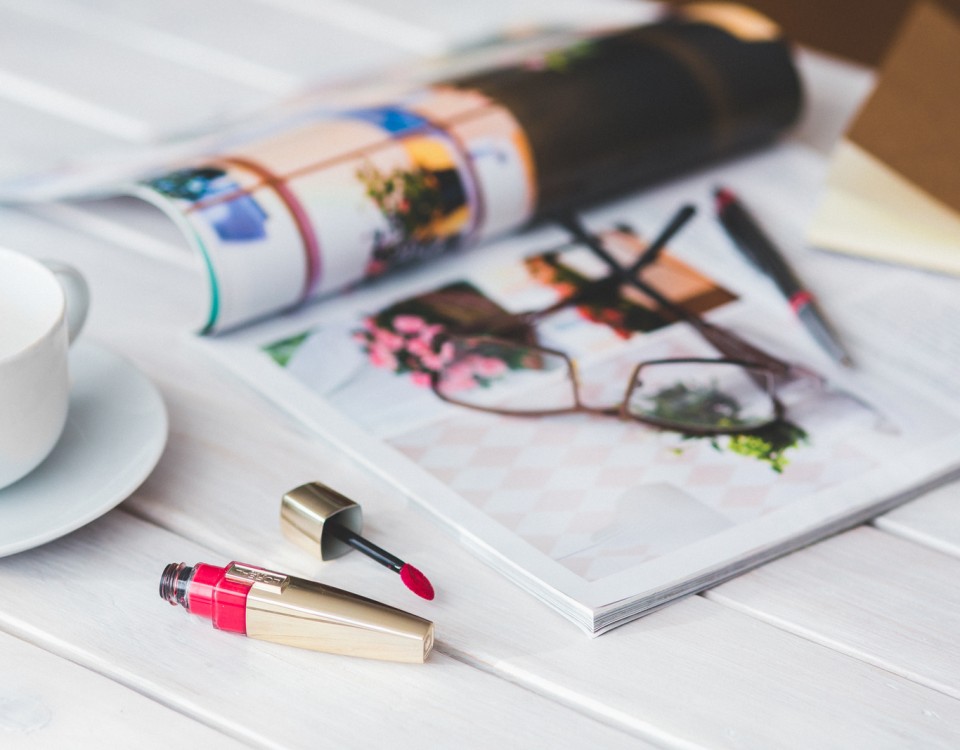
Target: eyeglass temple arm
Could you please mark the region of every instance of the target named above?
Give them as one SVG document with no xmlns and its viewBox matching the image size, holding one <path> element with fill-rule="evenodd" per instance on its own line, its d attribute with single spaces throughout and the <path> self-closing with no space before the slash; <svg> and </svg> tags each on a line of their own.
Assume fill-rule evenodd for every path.
<svg viewBox="0 0 960 750">
<path fill-rule="evenodd" d="M 519 314 L 523 322 L 531 324 L 560 310 L 586 302 L 598 294 L 598 288 L 602 283 L 610 287 L 615 283 L 617 287 L 622 283 L 621 278 L 611 276 L 593 283 L 569 296 L 561 299 L 548 307 L 543 309 Z"/>
<path fill-rule="evenodd" d="M 627 269 L 623 269 L 615 259 L 598 243 L 590 245 L 591 249 L 614 271 L 610 281 L 616 281 L 617 285 L 622 284 L 624 278 L 628 279 L 656 260 L 661 251 L 672 238 L 696 213 L 696 206 L 687 203 L 674 216 L 656 239 L 647 247 L 639 258 Z M 597 294 L 597 284 L 582 289 L 570 296 L 562 299 L 545 309 L 524 314 L 524 322 L 531 323 L 567 307 L 579 304 Z M 582 240 L 587 234 L 576 215 L 569 213 L 558 218 L 558 222 L 574 236 Z M 624 231 L 631 231 L 626 227 Z"/>
<path fill-rule="evenodd" d="M 571 213 L 559 218 L 558 222 L 577 240 L 584 244 L 609 266 L 613 274 L 619 279 L 630 284 L 654 300 L 659 305 L 680 319 L 691 324 L 713 345 L 728 356 L 762 363 L 783 374 L 787 373 L 792 369 L 790 365 L 758 349 L 742 339 L 733 335 L 693 314 L 670 300 L 636 276 L 637 272 L 656 258 L 660 250 L 695 213 L 693 206 L 684 206 L 638 260 L 627 269 L 623 268 L 610 254 L 594 236 L 587 232 L 577 216 Z"/>
<path fill-rule="evenodd" d="M 568 214 L 559 218 L 558 222 L 579 242 L 585 245 L 607 264 L 613 275 L 621 282 L 629 283 L 653 299 L 660 305 L 669 310 L 678 317 L 687 321 L 696 326 L 707 325 L 685 309 L 665 297 L 656 290 L 637 278 L 636 273 L 655 258 L 659 251 L 694 213 L 690 212 L 678 222 L 685 210 L 681 209 L 668 226 L 635 263 L 626 269 L 606 250 L 596 237 L 588 232 L 575 214 Z"/>
<path fill-rule="evenodd" d="M 634 277 L 644 267 L 654 262 L 670 240 L 696 213 L 696 207 L 691 204 L 686 204 L 680 208 L 667 225 L 632 265 L 625 272 L 628 278 Z"/>
</svg>

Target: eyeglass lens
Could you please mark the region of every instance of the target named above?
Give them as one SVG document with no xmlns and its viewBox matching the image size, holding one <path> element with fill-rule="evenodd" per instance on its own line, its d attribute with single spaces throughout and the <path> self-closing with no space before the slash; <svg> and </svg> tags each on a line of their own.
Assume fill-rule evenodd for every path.
<svg viewBox="0 0 960 750">
<path fill-rule="evenodd" d="M 626 402 L 626 410 L 630 415 L 643 420 L 681 429 L 702 430 L 753 429 L 769 423 L 776 418 L 771 379 L 766 371 L 723 361 L 700 361 L 653 362 L 640 367 Z"/>
<path fill-rule="evenodd" d="M 439 395 L 451 402 L 480 409 L 493 409 L 510 413 L 525 414 L 572 409 L 576 404 L 575 388 L 569 361 L 562 356 L 535 346 L 484 337 L 452 338 L 452 355 L 438 374 L 435 387 Z"/>
</svg>

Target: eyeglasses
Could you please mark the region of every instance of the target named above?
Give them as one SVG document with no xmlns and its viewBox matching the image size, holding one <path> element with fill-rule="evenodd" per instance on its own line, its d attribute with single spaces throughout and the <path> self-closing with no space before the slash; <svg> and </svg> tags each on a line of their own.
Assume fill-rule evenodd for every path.
<svg viewBox="0 0 960 750">
<path fill-rule="evenodd" d="M 486 330 L 447 336 L 443 344 L 444 363 L 431 377 L 432 390 L 440 399 L 459 406 L 505 415 L 534 417 L 583 412 L 636 420 L 656 427 L 696 435 L 742 434 L 756 431 L 782 420 L 785 410 L 775 393 L 779 385 L 807 372 L 768 354 L 728 330 L 707 321 L 666 297 L 639 274 L 654 261 L 668 241 L 694 214 L 693 206 L 684 206 L 630 267 L 622 267 L 599 240 L 588 233 L 574 214 L 559 220 L 576 242 L 587 247 L 610 268 L 610 273 L 545 309 L 485 321 Z M 563 352 L 541 346 L 526 335 L 532 324 L 557 311 L 590 300 L 617 295 L 623 283 L 631 285 L 656 303 L 659 313 L 668 319 L 688 322 L 725 357 L 719 358 L 678 358 L 649 360 L 632 365 L 620 399 L 606 406 L 586 406 L 582 397 L 583 389 L 575 360 Z M 619 233 L 639 243 L 630 229 L 618 228 Z"/>
</svg>

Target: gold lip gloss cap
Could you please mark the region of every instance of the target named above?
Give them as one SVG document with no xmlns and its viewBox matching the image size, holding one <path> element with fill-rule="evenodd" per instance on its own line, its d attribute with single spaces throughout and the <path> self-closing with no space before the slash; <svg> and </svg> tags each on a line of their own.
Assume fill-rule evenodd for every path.
<svg viewBox="0 0 960 750">
<path fill-rule="evenodd" d="M 351 548 L 329 531 L 332 526 L 343 526 L 358 534 L 362 528 L 362 509 L 358 504 L 324 484 L 310 481 L 284 494 L 281 504 L 280 523 L 283 534 L 291 541 L 322 560 L 331 560 L 348 552 Z"/>
</svg>

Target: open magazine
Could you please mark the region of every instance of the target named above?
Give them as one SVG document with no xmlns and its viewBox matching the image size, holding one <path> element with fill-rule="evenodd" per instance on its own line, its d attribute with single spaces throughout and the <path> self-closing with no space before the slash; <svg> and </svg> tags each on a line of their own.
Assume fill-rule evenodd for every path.
<svg viewBox="0 0 960 750">
<path fill-rule="evenodd" d="M 902 362 L 907 330 L 931 327 L 900 276 L 833 257 L 796 258 L 800 273 L 821 293 L 859 365 L 856 373 L 840 372 L 816 348 L 771 286 L 743 263 L 711 214 L 712 190 L 721 182 L 741 192 L 789 251 L 796 251 L 825 170 L 820 156 L 786 143 L 744 158 L 741 151 L 769 143 L 796 119 L 801 93 L 788 48 L 756 14 L 692 5 L 686 16 L 573 43 L 512 65 L 419 88 L 388 104 L 333 112 L 309 109 L 228 149 L 141 180 L 132 191 L 166 211 L 203 259 L 210 284 L 210 309 L 197 344 L 268 397 L 391 482 L 489 564 L 594 635 L 901 502 L 920 486 L 943 478 L 960 464 L 960 400 L 933 374 L 942 364 L 934 345 L 912 340 L 909 366 Z M 698 213 L 655 253 L 650 241 L 688 204 Z M 663 180 L 725 157 L 724 166 L 669 182 Z M 523 234 L 506 234 L 534 220 Z"/>
<path fill-rule="evenodd" d="M 732 435 L 698 435 L 590 414 L 511 417 L 455 403 L 550 410 L 570 405 L 569 373 L 543 360 L 521 361 L 529 346 L 478 348 L 472 358 L 444 348 L 443 330 L 454 316 L 502 317 L 550 308 L 575 288 L 604 277 L 608 268 L 558 227 L 525 233 L 225 335 L 198 339 L 199 345 L 262 393 L 405 492 L 479 556 L 590 633 L 600 633 L 683 595 L 701 590 L 776 556 L 885 510 L 960 467 L 960 402 L 943 377 L 959 363 L 944 362 L 933 341 L 910 339 L 909 331 L 931 324 L 921 318 L 930 287 L 905 288 L 890 268 L 853 266 L 829 255 L 799 269 L 828 295 L 831 311 L 858 363 L 856 374 L 840 372 L 818 349 L 769 284 L 746 266 L 709 212 L 711 189 L 720 180 L 737 186 L 766 217 L 775 217 L 779 237 L 796 247 L 825 169 L 822 158 L 797 145 L 783 147 L 586 213 L 585 223 L 625 258 L 642 250 L 617 232 L 623 222 L 655 232 L 682 203 L 692 201 L 703 209 L 643 277 L 709 321 L 741 335 L 763 351 L 812 371 L 777 387 L 785 418 L 771 429 Z M 649 302 L 625 284 L 619 297 L 561 308 L 534 323 L 536 343 L 576 359 L 583 402 L 604 407 L 620 401 L 638 362 L 724 356 L 692 324 L 651 317 Z M 690 390 L 700 386 L 710 398 L 710 373 L 688 373 L 692 378 L 655 382 L 664 408 L 690 403 Z M 430 386 L 437 370 L 455 382 L 440 385 L 447 402 Z"/>
</svg>

